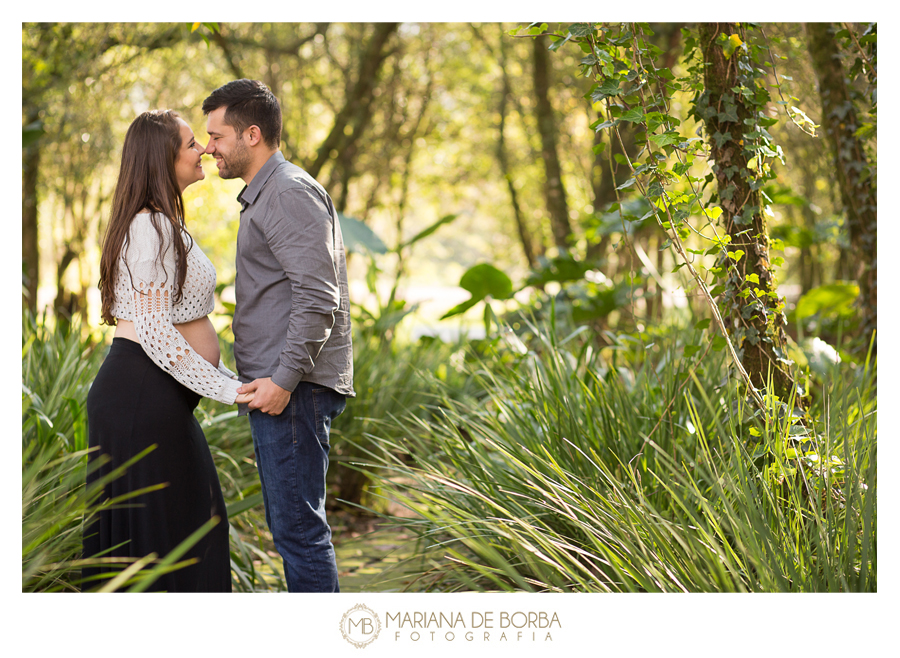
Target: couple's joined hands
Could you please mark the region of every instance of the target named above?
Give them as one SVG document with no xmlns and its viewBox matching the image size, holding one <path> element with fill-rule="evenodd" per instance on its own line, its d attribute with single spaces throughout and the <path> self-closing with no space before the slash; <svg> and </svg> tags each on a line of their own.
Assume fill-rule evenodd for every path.
<svg viewBox="0 0 900 658">
<path fill-rule="evenodd" d="M 250 411 L 258 409 L 264 413 L 271 415 L 279 415 L 287 405 L 290 399 L 290 392 L 273 383 L 271 378 L 261 378 L 242 385 L 238 390 L 237 403 L 248 403 Z"/>
</svg>

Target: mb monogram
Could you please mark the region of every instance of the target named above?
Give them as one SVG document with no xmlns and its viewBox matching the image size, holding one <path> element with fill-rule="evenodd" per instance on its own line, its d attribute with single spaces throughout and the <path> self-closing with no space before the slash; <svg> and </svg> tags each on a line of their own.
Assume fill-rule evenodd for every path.
<svg viewBox="0 0 900 658">
<path fill-rule="evenodd" d="M 381 621 L 376 613 L 363 604 L 357 604 L 343 615 L 340 624 L 340 629 L 344 639 L 358 648 L 363 648 L 375 640 L 381 630 Z"/>
</svg>

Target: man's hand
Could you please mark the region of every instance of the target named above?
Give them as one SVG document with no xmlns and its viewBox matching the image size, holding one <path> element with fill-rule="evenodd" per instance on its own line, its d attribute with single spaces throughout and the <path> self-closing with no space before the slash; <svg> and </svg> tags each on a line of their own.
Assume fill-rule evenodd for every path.
<svg viewBox="0 0 900 658">
<path fill-rule="evenodd" d="M 254 393 L 248 407 L 251 411 L 257 409 L 269 415 L 279 415 L 287 405 L 290 399 L 290 392 L 273 383 L 271 378 L 258 378 L 252 382 L 242 385 L 238 390 L 238 394 Z"/>
</svg>

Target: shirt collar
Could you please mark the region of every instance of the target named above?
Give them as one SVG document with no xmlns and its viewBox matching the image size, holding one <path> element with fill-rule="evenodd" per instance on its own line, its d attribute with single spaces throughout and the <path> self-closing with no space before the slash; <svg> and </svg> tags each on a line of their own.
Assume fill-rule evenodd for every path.
<svg viewBox="0 0 900 658">
<path fill-rule="evenodd" d="M 270 157 L 254 177 L 250 184 L 244 186 L 237 198 L 244 209 L 249 205 L 255 202 L 258 196 L 268 179 L 277 167 L 282 163 L 286 161 L 280 150 L 273 153 Z"/>
</svg>

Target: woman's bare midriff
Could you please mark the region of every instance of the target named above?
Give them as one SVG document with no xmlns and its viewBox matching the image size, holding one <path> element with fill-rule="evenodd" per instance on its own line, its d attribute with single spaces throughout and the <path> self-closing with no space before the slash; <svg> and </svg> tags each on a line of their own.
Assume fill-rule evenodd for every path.
<svg viewBox="0 0 900 658">
<path fill-rule="evenodd" d="M 198 354 L 215 367 L 219 365 L 220 353 L 218 339 L 216 332 L 209 318 L 206 316 L 190 322 L 174 325 L 188 343 Z M 130 321 L 118 319 L 114 336 L 139 342 L 133 323 Z"/>
</svg>

